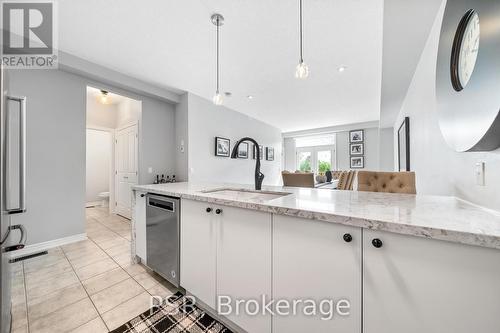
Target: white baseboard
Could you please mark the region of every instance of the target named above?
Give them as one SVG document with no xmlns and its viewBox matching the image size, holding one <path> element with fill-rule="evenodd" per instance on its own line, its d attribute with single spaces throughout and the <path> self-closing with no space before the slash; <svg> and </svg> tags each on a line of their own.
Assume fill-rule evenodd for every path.
<svg viewBox="0 0 500 333">
<path fill-rule="evenodd" d="M 86 204 L 86 208 L 93 207 L 101 207 L 102 205 L 102 201 L 94 201 L 90 202 L 87 202 Z"/>
<path fill-rule="evenodd" d="M 83 234 L 79 234 L 49 241 L 30 245 L 28 245 L 24 248 L 20 250 L 14 251 L 11 254 L 11 258 L 15 258 L 47 250 L 53 248 L 88 239 L 86 233 L 81 233 Z"/>
</svg>

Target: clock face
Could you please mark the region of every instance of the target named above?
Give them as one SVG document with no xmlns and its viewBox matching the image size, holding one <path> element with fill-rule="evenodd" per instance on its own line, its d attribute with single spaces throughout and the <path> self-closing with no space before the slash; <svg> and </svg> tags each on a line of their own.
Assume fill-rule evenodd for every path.
<svg viewBox="0 0 500 333">
<path fill-rule="evenodd" d="M 465 14 L 460 23 L 455 38 L 452 54 L 452 82 L 455 90 L 460 91 L 466 87 L 471 77 L 475 67 L 479 49 L 480 35 L 480 27 L 479 16 L 474 10 L 470 10 Z"/>
<path fill-rule="evenodd" d="M 479 17 L 475 12 L 467 24 L 465 31 L 462 41 L 459 56 L 458 73 L 460 82 L 463 88 L 465 88 L 470 79 L 476 63 L 479 47 L 480 32 Z"/>
</svg>

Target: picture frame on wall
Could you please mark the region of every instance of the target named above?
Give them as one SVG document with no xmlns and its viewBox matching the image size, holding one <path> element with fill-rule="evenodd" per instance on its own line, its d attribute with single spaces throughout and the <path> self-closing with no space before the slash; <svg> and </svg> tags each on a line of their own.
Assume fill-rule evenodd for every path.
<svg viewBox="0 0 500 333">
<path fill-rule="evenodd" d="M 350 144 L 350 155 L 363 155 L 364 153 L 364 144 L 362 143 L 357 143 L 355 144 Z"/>
<path fill-rule="evenodd" d="M 263 160 L 264 156 L 263 147 L 262 145 L 259 145 L 260 160 Z M 253 145 L 253 159 L 256 159 L 256 154 L 257 156 L 256 151 L 257 153 L 256 148 L 256 147 L 257 146 Z"/>
<path fill-rule="evenodd" d="M 215 137 L 215 156 L 224 157 L 229 157 L 230 155 L 230 140 L 226 138 L 219 137 Z"/>
<path fill-rule="evenodd" d="M 349 132 L 350 143 L 359 143 L 364 141 L 364 130 L 353 130 Z"/>
<path fill-rule="evenodd" d="M 353 169 L 360 169 L 364 168 L 364 156 L 354 156 L 350 158 L 350 168 Z"/>
<path fill-rule="evenodd" d="M 270 147 L 266 147 L 266 160 L 269 161 L 274 161 L 274 148 Z"/>
<path fill-rule="evenodd" d="M 405 117 L 405 118 L 398 130 L 398 163 L 400 172 L 410 171 L 410 122 L 409 117 Z"/>
<path fill-rule="evenodd" d="M 238 147 L 237 157 L 241 159 L 248 159 L 249 144 L 246 142 L 242 142 Z"/>
</svg>

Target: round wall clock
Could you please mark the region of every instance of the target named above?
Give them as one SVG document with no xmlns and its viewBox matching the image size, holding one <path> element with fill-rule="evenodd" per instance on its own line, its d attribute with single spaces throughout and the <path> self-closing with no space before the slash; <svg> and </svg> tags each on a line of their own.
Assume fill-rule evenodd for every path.
<svg viewBox="0 0 500 333">
<path fill-rule="evenodd" d="M 447 2 L 443 19 L 440 38 L 436 72 L 436 87 L 437 109 L 440 128 L 444 138 L 450 147 L 460 152 L 471 151 L 491 151 L 500 147 L 500 24 L 500 1 L 482 0 L 458 0 Z"/>
<path fill-rule="evenodd" d="M 478 15 L 472 8 L 463 16 L 458 26 L 453 43 L 451 59 L 451 78 L 453 86 L 456 91 L 460 91 L 464 89 L 469 81 L 474 70 L 479 49 L 480 33 L 480 24 Z"/>
</svg>

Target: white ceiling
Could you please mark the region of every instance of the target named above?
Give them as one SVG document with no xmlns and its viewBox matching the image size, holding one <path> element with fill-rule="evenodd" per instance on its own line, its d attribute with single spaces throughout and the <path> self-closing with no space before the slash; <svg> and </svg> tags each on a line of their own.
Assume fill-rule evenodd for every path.
<svg viewBox="0 0 500 333">
<path fill-rule="evenodd" d="M 429 35 L 439 9 L 444 0 L 385 0 L 384 7 L 383 60 L 380 127 L 392 127 L 400 110 Z"/>
<path fill-rule="evenodd" d="M 124 101 L 129 99 L 130 98 L 120 95 L 116 94 L 112 92 L 108 91 L 108 95 L 107 93 L 108 98 L 106 104 L 111 105 L 117 105 L 123 102 Z M 102 93 L 100 89 L 88 86 L 87 87 L 87 95 L 92 98 L 96 99 L 98 102 L 102 103 L 101 100 Z"/>
<path fill-rule="evenodd" d="M 299 130 L 375 120 L 379 120 L 382 67 L 383 0 L 304 0 L 304 57 L 312 72 L 307 80 L 294 79 L 294 70 L 298 60 L 298 0 L 154 0 L 144 1 L 120 0 L 59 0 L 59 46 L 61 50 L 159 86 L 180 89 L 211 99 L 215 89 L 215 28 L 210 21 L 210 15 L 215 12 L 221 12 L 226 19 L 221 31 L 221 91 L 231 91 L 232 97 L 224 99 L 226 106 L 271 124 L 285 131 Z M 339 66 L 347 66 L 347 70 L 341 74 L 337 70 Z M 255 99 L 249 100 L 246 95 L 253 95 Z"/>
</svg>

